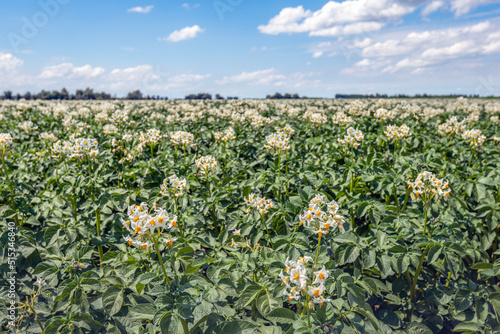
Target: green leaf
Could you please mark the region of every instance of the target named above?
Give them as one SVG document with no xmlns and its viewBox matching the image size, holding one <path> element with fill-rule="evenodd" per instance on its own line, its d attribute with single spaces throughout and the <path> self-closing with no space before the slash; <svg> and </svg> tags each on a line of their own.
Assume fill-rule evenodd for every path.
<svg viewBox="0 0 500 334">
<path fill-rule="evenodd" d="M 297 314 L 289 309 L 285 308 L 278 308 L 269 312 L 266 316 L 266 318 L 272 321 L 285 324 L 292 323 L 298 318 Z"/>
<path fill-rule="evenodd" d="M 260 313 L 264 316 L 273 310 L 282 306 L 282 302 L 281 299 L 276 299 L 268 292 L 270 291 L 264 291 L 264 293 L 260 294 L 257 300 L 257 308 Z"/>
<path fill-rule="evenodd" d="M 262 290 L 261 286 L 256 284 L 252 284 L 248 286 L 247 286 L 241 294 L 239 299 L 238 300 L 235 305 L 238 308 L 243 308 L 250 304 L 258 295 Z"/>
<path fill-rule="evenodd" d="M 104 293 L 102 298 L 103 302 L 103 306 L 107 309 L 110 316 L 114 315 L 119 312 L 123 304 L 124 298 L 123 290 L 120 287 L 114 286 L 109 287 Z"/>
<path fill-rule="evenodd" d="M 471 267 L 471 269 L 478 270 L 491 269 L 493 268 L 493 264 L 491 263 L 479 262 L 475 264 Z"/>
<path fill-rule="evenodd" d="M 142 320 L 152 320 L 157 311 L 156 306 L 153 304 L 139 304 L 130 309 L 130 315 L 133 319 Z"/>
<path fill-rule="evenodd" d="M 469 332 L 484 333 L 483 330 L 482 325 L 481 327 L 478 323 L 470 321 L 466 321 L 468 322 L 463 322 L 458 324 L 454 327 L 453 332 Z"/>
<path fill-rule="evenodd" d="M 439 257 L 441 253 L 442 249 L 443 248 L 439 245 L 433 245 L 429 250 L 427 256 L 427 260 L 429 264 L 430 264 L 436 261 Z"/>
<path fill-rule="evenodd" d="M 366 317 L 377 331 L 380 330 L 379 323 L 378 319 L 376 318 L 374 314 L 366 310 L 359 307 L 356 307 L 352 310 Z"/>
<path fill-rule="evenodd" d="M 161 316 L 159 323 L 160 326 L 160 330 L 162 334 L 183 333 L 181 322 L 179 321 L 178 317 L 173 315 L 170 311 L 168 311 Z"/>
<path fill-rule="evenodd" d="M 303 206 L 303 202 L 300 196 L 294 196 L 289 198 L 289 202 L 295 207 L 301 207 Z"/>
</svg>

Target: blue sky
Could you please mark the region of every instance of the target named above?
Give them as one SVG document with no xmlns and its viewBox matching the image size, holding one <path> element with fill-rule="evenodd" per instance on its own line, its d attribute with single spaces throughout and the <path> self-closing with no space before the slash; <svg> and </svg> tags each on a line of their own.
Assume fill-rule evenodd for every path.
<svg viewBox="0 0 500 334">
<path fill-rule="evenodd" d="M 500 95 L 500 0 L 413 0 L 284 1 L 240 0 L 180 1 L 116 0 L 102 1 L 52 0 L 24 1 L 3 1 L 0 13 L 0 89 L 20 92 L 67 88 L 71 91 L 80 88 L 90 87 L 122 96 L 137 88 L 146 94 L 166 96 L 173 98 L 199 92 L 219 93 L 224 96 L 261 97 L 274 92 L 289 92 L 314 97 L 332 97 L 337 93 L 407 93 Z"/>
</svg>

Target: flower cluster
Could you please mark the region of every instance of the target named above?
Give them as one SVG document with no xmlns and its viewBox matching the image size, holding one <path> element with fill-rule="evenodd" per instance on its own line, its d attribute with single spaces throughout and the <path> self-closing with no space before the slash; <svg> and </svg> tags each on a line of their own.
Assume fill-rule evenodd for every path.
<svg viewBox="0 0 500 334">
<path fill-rule="evenodd" d="M 111 115 L 111 119 L 113 123 L 121 124 L 126 122 L 128 119 L 128 115 L 127 111 L 123 110 L 117 110 Z"/>
<path fill-rule="evenodd" d="M 48 132 L 42 132 L 39 136 L 39 140 L 53 141 L 57 140 L 56 136 L 52 133 Z"/>
<path fill-rule="evenodd" d="M 245 203 L 248 207 L 247 212 L 249 212 L 252 208 L 256 210 L 262 215 L 266 214 L 274 205 L 273 201 L 271 199 L 267 199 L 263 197 L 255 196 L 256 195 L 252 193 L 248 195 L 249 196 L 245 199 Z"/>
<path fill-rule="evenodd" d="M 53 143 L 53 145 L 51 151 L 52 154 L 54 159 L 59 159 L 57 158 L 62 157 L 69 156 L 72 152 L 72 148 L 73 144 L 69 141 L 64 141 L 58 140 L 57 142 Z"/>
<path fill-rule="evenodd" d="M 270 151 L 274 151 L 280 154 L 283 150 L 287 152 L 290 148 L 289 143 L 289 136 L 284 132 L 279 131 L 266 137 L 266 140 L 267 144 L 265 145 L 265 149 Z"/>
<path fill-rule="evenodd" d="M 75 157 L 79 158 L 90 157 L 95 157 L 99 154 L 99 150 L 97 149 L 98 143 L 95 139 L 91 138 L 77 138 L 71 145 L 72 153 L 71 158 Z"/>
<path fill-rule="evenodd" d="M 302 116 L 304 120 L 308 120 L 311 124 L 318 126 L 320 126 L 326 123 L 327 121 L 327 117 L 321 113 L 313 112 L 310 110 L 309 110 L 305 112 L 303 116 Z"/>
<path fill-rule="evenodd" d="M 332 118 L 332 122 L 337 125 L 342 126 L 346 125 L 350 123 L 353 123 L 353 118 L 347 115 L 342 111 L 338 111 Z"/>
<path fill-rule="evenodd" d="M 286 287 L 283 293 L 284 296 L 287 296 L 290 302 L 294 300 L 299 300 L 301 296 L 305 296 L 309 295 L 312 299 L 313 303 L 318 304 L 322 306 L 324 302 L 330 302 L 331 300 L 323 297 L 325 287 L 324 283 L 327 278 L 328 280 L 329 274 L 323 265 L 321 270 L 313 272 L 314 276 L 314 281 L 309 281 L 312 275 L 308 275 L 307 263 L 313 259 L 308 256 L 304 257 L 300 257 L 298 261 L 289 260 L 288 257 L 285 263 L 286 268 L 285 270 L 286 274 L 281 271 L 279 275 L 282 282 Z"/>
<path fill-rule="evenodd" d="M 289 137 L 295 133 L 295 130 L 288 124 L 287 124 L 283 127 L 275 127 L 275 131 L 278 133 L 283 133 Z"/>
<path fill-rule="evenodd" d="M 349 104 L 350 105 L 345 106 L 345 110 L 346 110 L 348 114 L 355 116 L 360 116 L 364 114 L 363 111 L 365 107 L 363 103 L 361 101 L 357 100 L 353 101 Z"/>
<path fill-rule="evenodd" d="M 177 132 L 170 134 L 171 140 L 171 141 L 175 146 L 179 145 L 180 146 L 186 147 L 188 146 L 195 147 L 194 141 L 194 137 L 192 133 L 182 131 L 177 131 Z"/>
<path fill-rule="evenodd" d="M 343 217 L 337 214 L 339 207 L 335 200 L 329 202 L 325 202 L 325 196 L 318 193 L 310 202 L 308 207 L 301 216 L 299 215 L 300 222 L 299 223 L 300 226 L 304 225 L 307 228 L 312 228 L 314 233 L 317 233 L 319 237 L 330 232 L 330 228 L 334 228 L 338 227 L 341 232 L 345 233 L 343 225 L 345 222 Z"/>
<path fill-rule="evenodd" d="M 384 122 L 388 120 L 392 120 L 396 117 L 396 113 L 393 111 L 388 111 L 388 110 L 384 108 L 380 108 L 375 111 L 374 117 Z"/>
<path fill-rule="evenodd" d="M 161 196 L 165 196 L 170 193 L 171 194 L 176 197 L 181 197 L 186 186 L 186 178 L 182 179 L 178 178 L 175 174 L 165 179 L 164 179 L 163 183 L 161 186 Z"/>
<path fill-rule="evenodd" d="M 160 141 L 162 137 L 160 130 L 154 129 L 149 129 L 146 133 L 140 132 L 139 137 L 140 145 L 145 146 L 143 145 L 152 144 L 158 144 Z"/>
<path fill-rule="evenodd" d="M 395 125 L 388 125 L 386 131 L 384 131 L 384 133 L 389 140 L 392 141 L 396 142 L 405 138 L 411 137 L 411 133 L 408 131 L 410 130 L 408 126 L 404 124 L 403 125 L 399 127 Z"/>
<path fill-rule="evenodd" d="M 195 161 L 196 168 L 199 168 L 202 175 L 206 175 L 211 172 L 216 172 L 217 166 L 217 160 L 212 156 L 203 156 L 201 157 Z"/>
<path fill-rule="evenodd" d="M 0 133 L 0 147 L 3 151 L 4 150 L 13 143 L 13 139 L 9 133 Z"/>
<path fill-rule="evenodd" d="M 408 188 L 412 188 L 411 198 L 415 201 L 420 201 L 420 199 L 426 202 L 430 201 L 435 195 L 442 197 L 446 200 L 450 196 L 450 192 L 448 182 L 442 179 L 438 179 L 435 174 L 431 172 L 426 171 L 419 174 L 414 182 L 408 182 Z"/>
<path fill-rule="evenodd" d="M 463 139 L 469 142 L 471 146 L 473 146 L 477 147 L 482 146 L 487 137 L 482 134 L 481 130 L 474 129 L 472 130 L 466 130 L 462 135 L 462 139 Z"/>
<path fill-rule="evenodd" d="M 343 150 L 348 150 L 350 145 L 351 147 L 357 148 L 361 143 L 364 138 L 364 137 L 363 133 L 359 130 L 352 128 L 354 127 L 349 127 L 347 130 L 347 135 L 344 136 L 344 139 L 338 139 L 339 144 L 347 146 Z"/>
<path fill-rule="evenodd" d="M 166 210 L 162 209 L 158 209 L 154 210 L 155 215 L 151 215 L 153 209 L 150 210 L 147 204 L 143 202 L 141 205 L 133 205 L 128 207 L 127 212 L 128 220 L 120 219 L 124 229 L 125 229 L 131 234 L 123 238 L 130 246 L 135 245 L 143 249 L 152 246 L 151 240 L 153 240 L 156 231 L 158 228 L 159 235 L 163 235 L 163 232 L 177 226 L 177 215 L 170 216 Z M 167 235 L 162 242 L 172 245 L 176 238 Z"/>
<path fill-rule="evenodd" d="M 19 127 L 27 133 L 29 133 L 38 129 L 38 127 L 34 125 L 34 123 L 30 121 L 24 121 L 26 122 L 19 123 Z"/>
<path fill-rule="evenodd" d="M 453 116 L 444 123 L 439 125 L 438 128 L 438 134 L 443 135 L 450 135 L 457 134 L 463 131 L 466 127 L 465 120 L 463 120 L 459 122 L 456 116 Z"/>
<path fill-rule="evenodd" d="M 227 129 L 223 131 L 225 132 L 216 132 L 214 135 L 215 141 L 217 142 L 221 142 L 225 143 L 231 140 L 235 140 L 235 133 L 232 127 Z"/>
<path fill-rule="evenodd" d="M 103 133 L 106 135 L 112 134 L 116 134 L 118 131 L 118 127 L 114 124 L 108 124 L 103 127 Z"/>
</svg>

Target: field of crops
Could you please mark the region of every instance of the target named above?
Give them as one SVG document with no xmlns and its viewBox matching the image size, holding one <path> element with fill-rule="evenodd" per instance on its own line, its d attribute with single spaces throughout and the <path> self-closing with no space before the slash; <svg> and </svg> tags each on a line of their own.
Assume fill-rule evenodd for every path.
<svg viewBox="0 0 500 334">
<path fill-rule="evenodd" d="M 292 100 L 91 102 L 7 101 L 0 102 L 0 154 L 2 158 L 0 197 L 1 282 L 0 298 L 2 331 L 6 333 L 16 329 L 23 333 L 351 333 L 500 333 L 500 250 L 498 246 L 500 210 L 500 103 L 492 99 L 457 99 L 371 100 Z"/>
</svg>

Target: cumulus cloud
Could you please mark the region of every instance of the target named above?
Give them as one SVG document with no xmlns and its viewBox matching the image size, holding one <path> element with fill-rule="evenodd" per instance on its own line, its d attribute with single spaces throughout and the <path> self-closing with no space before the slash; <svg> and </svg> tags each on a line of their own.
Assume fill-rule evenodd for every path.
<svg viewBox="0 0 500 334">
<path fill-rule="evenodd" d="M 129 86 L 136 87 L 146 80 L 159 78 L 154 72 L 153 66 L 145 64 L 147 65 L 138 65 L 138 66 L 121 69 L 113 69 L 107 77 L 107 79 L 115 82 L 110 86 L 114 88 L 131 87 Z"/>
<path fill-rule="evenodd" d="M 159 42 L 160 41 L 179 42 L 180 41 L 194 38 L 201 33 L 205 31 L 206 30 L 201 28 L 197 25 L 195 25 L 190 27 L 186 27 L 180 30 L 176 30 L 169 35 L 168 37 L 164 38 L 159 38 Z"/>
<path fill-rule="evenodd" d="M 451 3 L 451 9 L 455 14 L 456 17 L 466 14 L 478 7 L 484 5 L 486 5 L 500 2 L 499 0 L 452 0 Z"/>
<path fill-rule="evenodd" d="M 23 67 L 24 61 L 10 53 L 0 52 L 0 89 L 12 89 L 13 87 L 26 86 L 30 85 L 35 81 L 33 77 L 24 73 L 22 69 Z"/>
<path fill-rule="evenodd" d="M 226 76 L 214 82 L 220 85 L 239 84 L 242 86 L 251 86 L 274 87 L 293 87 L 297 88 L 306 86 L 309 87 L 315 87 L 321 82 L 310 78 L 317 76 L 319 73 L 311 72 L 297 72 L 286 74 L 281 73 L 274 68 L 267 69 L 250 72 L 242 72 L 242 73 L 230 76 Z"/>
<path fill-rule="evenodd" d="M 13 72 L 17 69 L 22 66 L 24 62 L 20 59 L 9 53 L 4 53 L 0 52 L 0 72 L 6 73 L 10 73 Z"/>
<path fill-rule="evenodd" d="M 424 73 L 423 69 L 459 59 L 482 56 L 500 52 L 500 34 L 497 26 L 487 21 L 471 25 L 442 29 L 410 32 L 398 38 L 382 39 L 384 38 L 359 40 L 346 47 L 351 50 L 357 49 L 359 56 L 364 58 L 343 72 L 353 73 L 369 72 L 371 69 L 375 74 L 386 73 L 393 73 L 404 69 L 414 70 L 413 73 Z"/>
<path fill-rule="evenodd" d="M 189 91 L 189 90 L 201 88 L 200 84 L 212 76 L 209 74 L 180 74 L 172 76 L 168 75 L 159 75 L 156 79 L 150 80 L 144 85 L 144 89 L 151 91 L 167 91 L 165 90 L 174 91 Z"/>
<path fill-rule="evenodd" d="M 129 12 L 145 14 L 150 12 L 154 7 L 153 5 L 149 5 L 149 6 L 142 7 L 140 6 L 134 7 L 127 10 Z"/>
<path fill-rule="evenodd" d="M 284 8 L 266 24 L 257 27 L 261 33 L 273 35 L 284 34 L 307 33 L 311 36 L 323 36 L 337 37 L 378 31 L 390 23 L 399 23 L 402 17 L 425 5 L 421 13 L 424 17 L 442 8 L 447 8 L 459 16 L 463 15 L 480 6 L 500 2 L 500 0 L 450 0 L 448 6 L 444 0 L 348 0 L 343 2 L 335 1 L 328 1 L 321 9 L 314 11 L 306 9 L 302 6 Z"/>
<path fill-rule="evenodd" d="M 430 3 L 425 7 L 424 8 L 421 13 L 424 17 L 429 15 L 434 12 L 444 7 L 445 6 L 444 1 L 438 0 L 434 1 L 433 1 Z"/>
<path fill-rule="evenodd" d="M 286 78 L 283 74 L 279 74 L 275 68 L 271 68 L 269 69 L 261 70 L 250 72 L 242 72 L 241 74 L 230 76 L 226 76 L 219 80 L 216 80 L 216 83 L 223 85 L 231 83 L 239 83 L 246 82 L 251 84 L 260 85 L 267 85 L 277 80 L 281 80 Z"/>
<path fill-rule="evenodd" d="M 93 67 L 90 65 L 85 65 L 81 67 L 76 67 L 71 63 L 64 63 L 58 65 L 50 66 L 43 68 L 42 73 L 38 76 L 43 79 L 60 78 L 64 77 L 74 79 L 88 79 L 97 77 L 101 75 L 105 72 L 105 69 L 101 67 Z"/>
<path fill-rule="evenodd" d="M 396 20 L 409 13 L 413 12 L 422 1 L 369 0 L 350 0 L 342 2 L 329 1 L 320 9 L 314 12 L 304 9 L 303 6 L 295 7 L 290 7 L 282 9 L 280 13 L 269 21 L 267 25 L 262 25 L 257 28 L 263 33 L 275 35 L 282 33 L 303 33 L 307 32 L 311 36 L 337 36 L 355 34 L 378 30 L 385 26 L 388 21 Z"/>
</svg>

